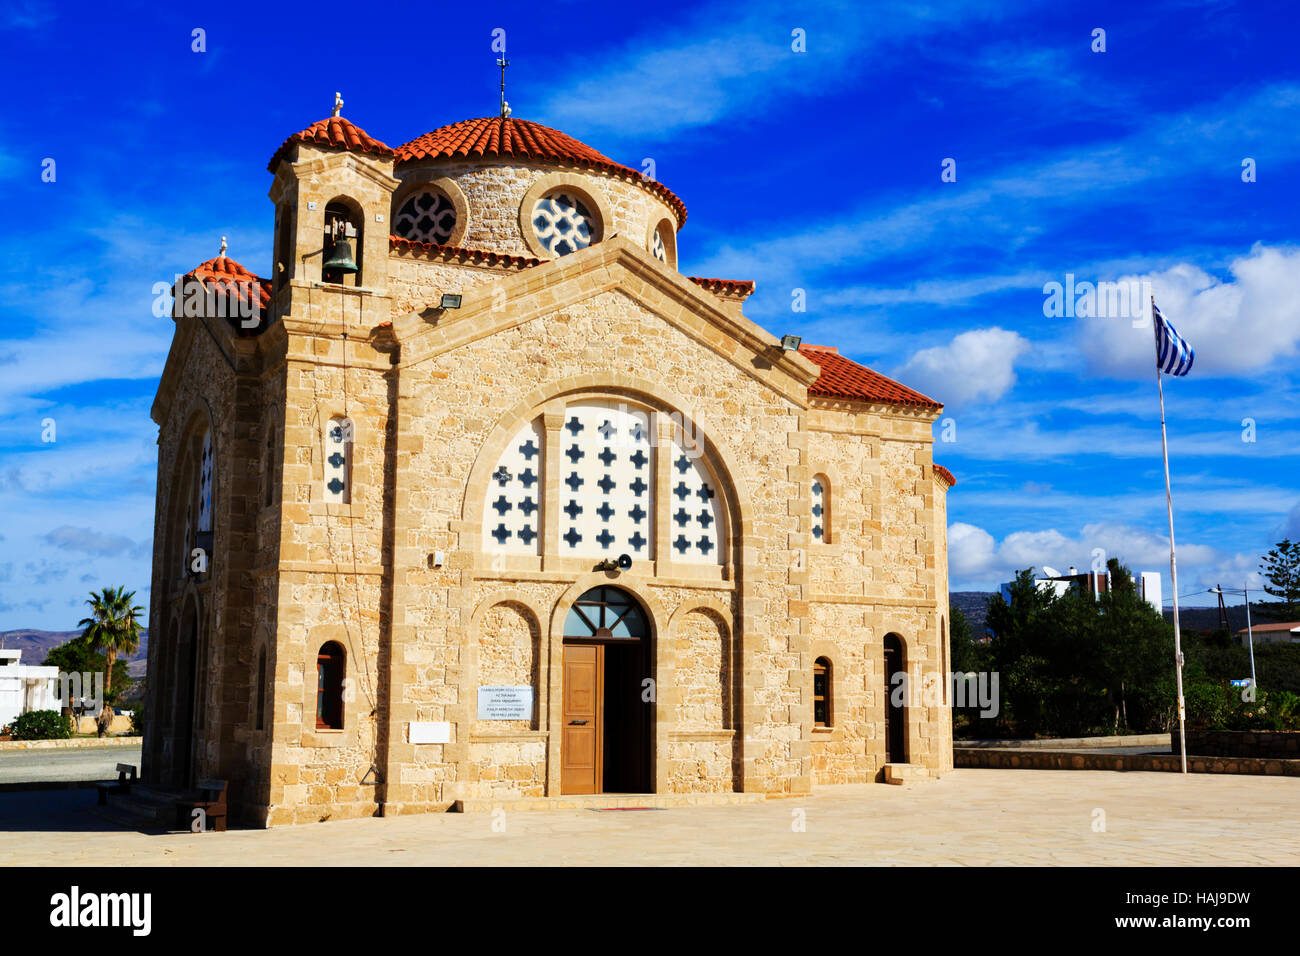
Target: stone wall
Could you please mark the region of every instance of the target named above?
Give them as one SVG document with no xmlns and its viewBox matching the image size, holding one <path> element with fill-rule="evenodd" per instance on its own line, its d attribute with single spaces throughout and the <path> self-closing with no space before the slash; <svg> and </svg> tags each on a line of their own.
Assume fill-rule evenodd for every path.
<svg viewBox="0 0 1300 956">
<path fill-rule="evenodd" d="M 1187 735 L 1187 754 L 1227 757 L 1247 757 L 1300 759 L 1300 731 L 1228 731 L 1188 730 Z M 1180 754 L 1180 736 L 1176 727 L 1172 732 L 1171 753 Z"/>
</svg>

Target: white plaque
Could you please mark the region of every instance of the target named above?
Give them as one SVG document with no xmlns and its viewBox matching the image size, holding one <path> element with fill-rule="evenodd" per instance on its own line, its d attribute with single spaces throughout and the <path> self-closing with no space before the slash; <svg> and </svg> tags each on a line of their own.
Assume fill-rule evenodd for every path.
<svg viewBox="0 0 1300 956">
<path fill-rule="evenodd" d="M 531 720 L 533 713 L 533 688 L 529 686 L 479 686 L 478 691 L 478 720 Z"/>
<path fill-rule="evenodd" d="M 451 742 L 451 723 L 444 721 L 435 721 L 433 722 L 410 722 L 409 727 L 409 743 L 414 744 L 446 744 Z"/>
</svg>

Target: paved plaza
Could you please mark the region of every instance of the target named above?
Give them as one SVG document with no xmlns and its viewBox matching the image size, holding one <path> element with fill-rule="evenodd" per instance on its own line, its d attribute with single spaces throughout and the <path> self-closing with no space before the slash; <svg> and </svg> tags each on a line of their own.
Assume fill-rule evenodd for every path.
<svg viewBox="0 0 1300 956">
<path fill-rule="evenodd" d="M 942 778 L 900 788 L 877 784 L 822 788 L 812 796 L 739 806 L 636 811 L 555 810 L 431 815 L 332 822 L 264 831 L 154 835 L 118 830 L 92 813 L 94 790 L 0 794 L 0 859 L 11 865 L 433 865 L 1290 865 L 1300 856 L 1300 780 L 1279 777 L 1140 773 L 959 769 Z M 1105 832 L 1095 832 L 1099 811 L 1104 812 Z"/>
</svg>

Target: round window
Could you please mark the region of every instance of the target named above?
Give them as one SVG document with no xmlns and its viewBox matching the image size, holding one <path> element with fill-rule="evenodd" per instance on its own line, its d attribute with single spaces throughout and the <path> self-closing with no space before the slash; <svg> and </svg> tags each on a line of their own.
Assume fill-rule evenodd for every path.
<svg viewBox="0 0 1300 956">
<path fill-rule="evenodd" d="M 584 204 L 572 195 L 561 191 L 549 194 L 538 200 L 534 205 L 532 221 L 539 242 L 549 252 L 557 256 L 563 256 L 589 246 L 594 239 L 597 224 Z"/>
<path fill-rule="evenodd" d="M 415 194 L 405 201 L 394 218 L 394 227 L 399 235 L 406 239 L 443 245 L 450 240 L 456 225 L 456 211 L 450 200 L 440 191 L 430 190 Z"/>
</svg>

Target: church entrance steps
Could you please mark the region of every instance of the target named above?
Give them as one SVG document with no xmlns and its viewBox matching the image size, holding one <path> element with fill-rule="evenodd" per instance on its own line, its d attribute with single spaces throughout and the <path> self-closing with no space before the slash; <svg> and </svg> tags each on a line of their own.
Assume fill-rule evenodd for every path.
<svg viewBox="0 0 1300 956">
<path fill-rule="evenodd" d="M 883 782 L 894 785 L 901 785 L 925 779 L 931 779 L 925 768 L 914 764 L 898 763 L 886 763 L 884 767 Z"/>
<path fill-rule="evenodd" d="M 475 813 L 496 811 L 577 809 L 606 810 L 660 809 L 690 806 L 732 806 L 764 803 L 768 796 L 763 793 L 722 792 L 718 793 L 633 794 L 565 795 L 554 797 L 517 798 L 502 798 L 474 797 L 454 801 L 450 812 Z"/>
<path fill-rule="evenodd" d="M 175 829 L 175 802 L 184 796 L 183 791 L 174 791 L 137 784 L 132 786 L 130 794 L 111 794 L 107 806 L 97 806 L 92 809 L 97 816 L 126 828 L 155 832 Z"/>
</svg>

